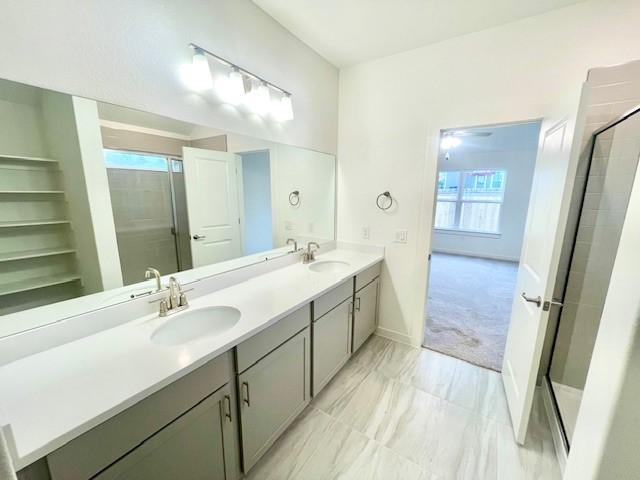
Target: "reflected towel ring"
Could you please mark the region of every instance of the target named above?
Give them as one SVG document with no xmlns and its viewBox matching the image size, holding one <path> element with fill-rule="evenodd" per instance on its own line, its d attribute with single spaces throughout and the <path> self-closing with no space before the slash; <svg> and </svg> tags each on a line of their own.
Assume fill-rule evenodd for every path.
<svg viewBox="0 0 640 480">
<path fill-rule="evenodd" d="M 385 211 L 389 209 L 393 204 L 393 199 L 389 191 L 385 191 L 379 195 L 378 196 L 376 200 L 377 207 L 381 210 Z M 381 198 L 385 196 L 388 200 L 389 204 L 385 207 L 381 205 Z"/>
<path fill-rule="evenodd" d="M 289 204 L 292 206 L 298 206 L 300 202 L 300 195 L 299 197 L 300 192 L 297 190 L 293 191 L 289 194 Z"/>
</svg>

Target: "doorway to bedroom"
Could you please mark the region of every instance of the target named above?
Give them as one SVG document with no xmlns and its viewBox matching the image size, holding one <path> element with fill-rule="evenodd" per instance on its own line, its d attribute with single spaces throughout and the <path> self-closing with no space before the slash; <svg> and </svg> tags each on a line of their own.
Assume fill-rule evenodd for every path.
<svg viewBox="0 0 640 480">
<path fill-rule="evenodd" d="M 424 347 L 500 372 L 509 324 L 520 255 L 538 146 L 540 122 L 532 122 L 443 130 L 438 158 L 438 176 L 435 195 L 436 205 L 433 225 L 428 288 L 425 311 Z"/>
</svg>

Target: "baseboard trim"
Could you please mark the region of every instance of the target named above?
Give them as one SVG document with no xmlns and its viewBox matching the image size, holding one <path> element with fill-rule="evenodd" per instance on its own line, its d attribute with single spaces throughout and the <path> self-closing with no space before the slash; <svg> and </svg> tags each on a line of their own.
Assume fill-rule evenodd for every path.
<svg viewBox="0 0 640 480">
<path fill-rule="evenodd" d="M 568 454 L 565 447 L 562 429 L 560 422 L 557 416 L 556 410 L 550 389 L 548 378 L 543 378 L 541 387 L 544 407 L 549 423 L 552 435 L 555 452 L 562 475 L 564 475 Z"/>
<path fill-rule="evenodd" d="M 377 328 L 374 334 L 406 345 L 415 346 L 412 341 L 412 338 L 408 335 L 392 330 L 381 327 L 377 327 Z"/>
<path fill-rule="evenodd" d="M 454 250 L 450 249 L 433 249 L 432 252 L 435 253 L 441 253 L 445 254 L 465 256 L 469 257 L 490 259 L 497 260 L 513 262 L 519 262 L 519 257 L 504 256 L 487 254 L 480 254 L 472 252 Z"/>
</svg>

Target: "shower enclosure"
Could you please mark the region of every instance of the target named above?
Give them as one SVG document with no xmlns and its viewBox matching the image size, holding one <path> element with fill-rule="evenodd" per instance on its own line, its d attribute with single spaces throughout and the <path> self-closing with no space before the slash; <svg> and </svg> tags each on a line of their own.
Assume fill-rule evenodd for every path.
<svg viewBox="0 0 640 480">
<path fill-rule="evenodd" d="M 640 205 L 628 205 L 640 155 L 640 109 L 636 109 L 594 133 L 589 153 L 580 162 L 568 225 L 555 292 L 558 302 L 562 304 L 561 309 L 552 309 L 551 313 L 557 315 L 557 328 L 548 371 L 545 379 L 550 390 L 555 412 L 561 427 L 565 451 L 569 450 L 596 339 L 626 213 L 628 208 L 640 208 Z"/>
<path fill-rule="evenodd" d="M 105 153 L 105 159 L 123 281 L 127 285 L 142 281 L 147 267 L 152 266 L 163 272 L 173 272 L 191 269 L 191 256 L 189 239 L 184 178 L 181 159 L 158 155 L 107 149 Z"/>
</svg>

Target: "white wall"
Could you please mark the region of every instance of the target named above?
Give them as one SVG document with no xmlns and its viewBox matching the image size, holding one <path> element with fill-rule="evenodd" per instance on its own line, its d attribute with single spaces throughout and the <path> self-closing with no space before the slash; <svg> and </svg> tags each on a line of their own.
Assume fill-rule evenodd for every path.
<svg viewBox="0 0 640 480">
<path fill-rule="evenodd" d="M 370 226 L 370 242 L 386 246 L 380 305 L 380 333 L 408 342 L 420 343 L 427 274 L 426 256 L 430 248 L 429 229 L 431 225 L 439 130 L 445 128 L 484 125 L 545 117 L 562 105 L 568 115 L 576 110 L 581 86 L 590 67 L 627 61 L 640 57 L 640 2 L 633 0 L 594 0 L 527 19 L 341 70 L 339 119 L 338 228 L 340 241 L 361 241 L 361 226 Z M 385 214 L 375 208 L 375 197 L 384 190 L 390 190 L 399 205 L 394 212 Z M 395 229 L 409 229 L 408 244 L 393 243 Z"/>
<path fill-rule="evenodd" d="M 489 234 L 462 232 L 453 230 L 434 230 L 432 240 L 432 251 L 499 259 L 513 261 L 519 260 L 537 151 L 539 122 L 527 124 L 505 126 L 491 129 L 492 135 L 488 137 L 467 137 L 462 140 L 462 144 L 449 152 L 449 156 L 446 160 L 444 152 L 440 152 L 438 171 L 460 171 L 476 169 L 493 169 L 506 171 L 506 182 L 503 203 L 500 209 L 499 234 Z"/>
<path fill-rule="evenodd" d="M 336 149 L 338 72 L 335 68 L 287 31 L 249 0 L 187 0 L 89 1 L 59 0 L 53 3 L 34 0 L 8 0 L 3 3 L 0 18 L 0 77 L 100 100 L 150 111 L 182 120 L 334 153 Z M 191 62 L 190 41 L 219 54 L 279 85 L 293 93 L 295 120 L 282 125 L 244 116 L 232 109 L 190 92 L 182 85 L 178 72 L 180 65 Z"/>
</svg>

